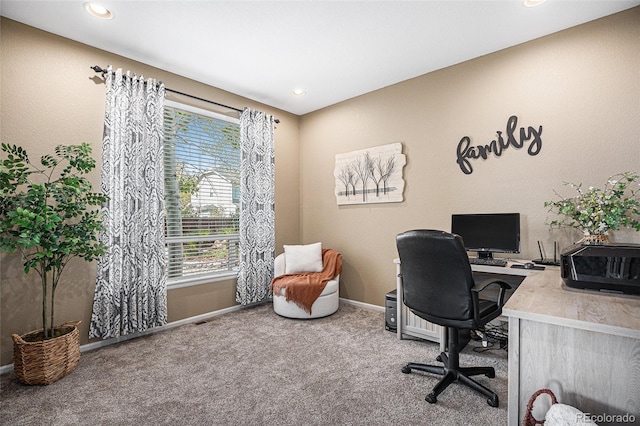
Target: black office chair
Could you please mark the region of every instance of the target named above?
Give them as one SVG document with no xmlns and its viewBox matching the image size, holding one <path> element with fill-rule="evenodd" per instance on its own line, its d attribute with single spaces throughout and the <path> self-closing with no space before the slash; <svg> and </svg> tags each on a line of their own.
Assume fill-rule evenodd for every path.
<svg viewBox="0 0 640 426">
<path fill-rule="evenodd" d="M 424 399 L 430 403 L 437 403 L 437 396 L 448 386 L 456 380 L 485 396 L 489 405 L 495 407 L 499 405 L 498 395 L 474 380 L 470 376 L 483 374 L 490 378 L 495 377 L 494 367 L 459 367 L 459 330 L 478 329 L 501 314 L 504 302 L 505 290 L 511 288 L 506 282 L 498 280 L 484 281 L 479 288 L 474 288 L 475 284 L 467 254 L 460 236 L 437 230 L 414 230 L 399 234 L 396 238 L 397 247 L 401 264 L 401 274 L 404 304 L 416 315 L 430 322 L 446 327 L 448 336 L 448 353 L 443 352 L 435 359 L 443 363 L 444 367 L 409 362 L 401 371 L 408 374 L 413 370 L 417 370 L 442 375 L 442 379 Z M 501 287 L 496 301 L 480 299 L 480 292 L 493 284 Z"/>
</svg>

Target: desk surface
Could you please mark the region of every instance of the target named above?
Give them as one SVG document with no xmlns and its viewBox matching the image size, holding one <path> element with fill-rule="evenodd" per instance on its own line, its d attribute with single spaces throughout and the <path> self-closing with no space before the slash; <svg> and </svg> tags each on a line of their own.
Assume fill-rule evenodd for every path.
<svg viewBox="0 0 640 426">
<path fill-rule="evenodd" d="M 506 303 L 502 310 L 504 316 L 537 321 L 551 324 L 640 339 L 640 297 L 608 294 L 569 288 L 564 285 L 558 270 L 532 271 Z"/>
<path fill-rule="evenodd" d="M 516 268 L 510 267 L 515 264 L 517 265 L 527 263 L 530 261 L 522 260 L 512 260 L 514 261 L 509 261 L 506 267 L 488 265 L 476 264 L 471 264 L 472 271 L 477 272 L 484 272 L 489 273 L 509 275 L 520 276 L 528 276 L 530 272 L 536 271 L 532 269 Z M 549 269 L 559 271 L 559 268 L 555 266 L 544 266 L 547 270 Z M 398 265 L 401 263 L 399 258 L 395 258 L 393 262 Z"/>
</svg>

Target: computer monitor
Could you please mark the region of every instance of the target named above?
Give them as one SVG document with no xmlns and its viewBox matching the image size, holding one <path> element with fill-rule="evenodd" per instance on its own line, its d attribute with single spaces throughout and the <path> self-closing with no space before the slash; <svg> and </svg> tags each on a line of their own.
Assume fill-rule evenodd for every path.
<svg viewBox="0 0 640 426">
<path fill-rule="evenodd" d="M 520 213 L 490 213 L 488 214 L 452 214 L 451 232 L 461 236 L 466 250 L 477 252 L 479 258 L 492 258 L 494 253 L 519 253 L 520 247 Z"/>
</svg>

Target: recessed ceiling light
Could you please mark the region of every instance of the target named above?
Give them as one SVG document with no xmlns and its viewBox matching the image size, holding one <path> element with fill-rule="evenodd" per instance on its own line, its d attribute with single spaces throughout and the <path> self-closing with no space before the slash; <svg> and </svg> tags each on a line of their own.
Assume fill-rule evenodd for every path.
<svg viewBox="0 0 640 426">
<path fill-rule="evenodd" d="M 90 14 L 98 18 L 103 19 L 112 19 L 113 15 L 111 11 L 100 5 L 95 3 L 90 2 L 86 2 L 84 5 L 85 10 Z"/>
<path fill-rule="evenodd" d="M 535 7 L 540 5 L 546 2 L 548 0 L 524 0 L 523 3 L 525 7 Z"/>
<path fill-rule="evenodd" d="M 303 96 L 307 93 L 302 89 L 294 89 L 291 93 L 295 96 Z"/>
</svg>

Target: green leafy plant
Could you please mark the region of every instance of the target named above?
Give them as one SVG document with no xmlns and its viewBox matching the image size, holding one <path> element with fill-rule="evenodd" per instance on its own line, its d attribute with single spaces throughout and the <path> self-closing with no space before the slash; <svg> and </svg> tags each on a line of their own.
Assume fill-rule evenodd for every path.
<svg viewBox="0 0 640 426">
<path fill-rule="evenodd" d="M 7 155 L 0 163 L 0 251 L 21 253 L 25 274 L 34 271 L 41 277 L 43 339 L 54 338 L 54 306 L 55 294 L 62 272 L 71 259 L 77 257 L 90 261 L 105 253 L 107 247 L 98 241 L 97 235 L 103 228 L 99 210 L 91 206 L 98 206 L 107 201 L 106 195 L 92 192 L 91 184 L 84 176 L 95 168 L 96 162 L 91 156 L 91 147 L 88 143 L 66 146 L 60 145 L 55 148 L 55 155 L 41 156 L 39 165 L 32 164 L 26 151 L 22 147 L 1 143 L 1 150 Z M 48 301 L 51 310 L 47 314 Z"/>
<path fill-rule="evenodd" d="M 582 183 L 578 184 L 565 182 L 564 185 L 569 186 L 576 191 L 577 195 L 571 198 L 566 198 L 557 193 L 559 200 L 545 202 L 545 207 L 549 207 L 549 211 L 561 215 L 561 219 L 554 220 L 549 223 L 551 228 L 572 227 L 580 230 L 586 235 L 597 235 L 607 234 L 609 230 L 618 230 L 624 227 L 629 227 L 640 231 L 640 176 L 633 172 L 625 172 L 611 176 L 608 180 L 603 189 L 591 187 L 584 189 Z"/>
</svg>

